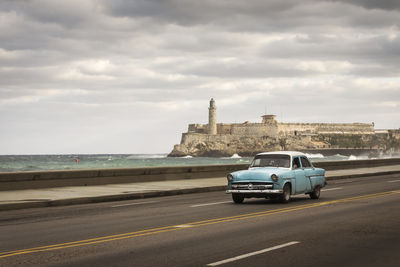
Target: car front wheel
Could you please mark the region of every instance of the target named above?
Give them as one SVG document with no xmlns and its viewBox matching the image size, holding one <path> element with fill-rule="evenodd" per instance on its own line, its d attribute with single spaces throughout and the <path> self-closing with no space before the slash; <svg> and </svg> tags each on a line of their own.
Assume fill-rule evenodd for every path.
<svg viewBox="0 0 400 267">
<path fill-rule="evenodd" d="M 285 184 L 284 186 L 282 195 L 280 197 L 280 201 L 283 203 L 288 203 L 290 200 L 291 190 L 291 186 L 289 184 Z"/>
<path fill-rule="evenodd" d="M 234 203 L 239 204 L 243 202 L 244 200 L 244 195 L 240 194 L 232 194 L 232 198 L 234 202 Z"/>
<path fill-rule="evenodd" d="M 313 192 L 310 193 L 311 200 L 312 199 L 319 199 L 321 190 L 321 187 L 320 186 L 316 186 L 313 191 Z"/>
</svg>

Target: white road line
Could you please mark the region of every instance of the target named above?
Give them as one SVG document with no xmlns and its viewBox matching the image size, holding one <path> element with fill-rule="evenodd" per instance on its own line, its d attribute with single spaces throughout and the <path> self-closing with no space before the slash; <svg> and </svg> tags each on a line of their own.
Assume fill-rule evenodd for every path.
<svg viewBox="0 0 400 267">
<path fill-rule="evenodd" d="M 198 207 L 205 206 L 214 205 L 228 203 L 233 202 L 231 201 L 224 201 L 222 202 L 207 203 L 201 204 L 192 205 L 189 207 Z"/>
<path fill-rule="evenodd" d="M 400 182 L 400 180 L 390 180 L 392 181 L 388 181 L 388 183 Z"/>
<path fill-rule="evenodd" d="M 323 189 L 320 191 L 326 191 L 339 190 L 344 188 L 338 187 L 336 188 Z"/>
<path fill-rule="evenodd" d="M 231 258 L 216 262 L 205 265 L 207 266 L 216 266 L 231 262 L 235 261 L 249 257 L 264 253 L 274 250 L 293 245 L 300 243 L 299 241 L 294 241 L 280 245 L 253 252 L 245 254 Z"/>
<path fill-rule="evenodd" d="M 149 201 L 147 202 L 140 202 L 125 204 L 123 204 L 111 206 L 112 207 L 114 208 L 115 207 L 129 206 L 134 205 L 138 205 L 145 204 L 156 203 L 160 201 Z"/>
</svg>

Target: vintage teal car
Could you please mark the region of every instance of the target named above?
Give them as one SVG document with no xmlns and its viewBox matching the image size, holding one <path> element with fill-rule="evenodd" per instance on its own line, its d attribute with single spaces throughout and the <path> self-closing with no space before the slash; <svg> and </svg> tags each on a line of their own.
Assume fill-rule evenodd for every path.
<svg viewBox="0 0 400 267">
<path fill-rule="evenodd" d="M 277 152 L 269 152 L 257 154 L 250 165 L 248 170 L 237 171 L 227 175 L 228 183 L 228 189 L 226 192 L 232 194 L 232 198 L 235 203 L 242 203 L 245 198 L 265 198 L 278 199 L 282 202 L 286 203 L 290 201 L 291 195 L 304 194 L 309 194 L 312 199 L 318 199 L 322 188 L 326 185 L 325 170 L 320 168 L 314 168 L 306 155 L 300 152 L 288 151 L 279 151 Z"/>
</svg>

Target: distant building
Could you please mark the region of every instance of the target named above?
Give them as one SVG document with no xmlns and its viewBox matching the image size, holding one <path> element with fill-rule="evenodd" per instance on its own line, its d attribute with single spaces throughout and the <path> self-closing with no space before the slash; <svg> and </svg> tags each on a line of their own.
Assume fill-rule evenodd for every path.
<svg viewBox="0 0 400 267">
<path fill-rule="evenodd" d="M 187 133 L 182 133 L 181 143 L 175 146 L 169 156 L 183 156 L 187 155 L 198 156 L 229 156 L 236 153 L 243 156 L 248 155 L 253 155 L 258 152 L 276 150 L 291 150 L 327 152 L 335 150 L 345 150 L 351 152 L 350 150 L 358 150 L 355 152 L 367 152 L 372 149 L 379 150 L 387 150 L 388 138 L 400 142 L 400 130 L 374 130 L 374 123 L 288 123 L 278 122 L 275 115 L 263 115 L 261 123 L 251 123 L 247 121 L 240 123 L 216 123 L 216 105 L 214 99 L 210 99 L 209 118 L 208 124 L 189 124 Z"/>
</svg>

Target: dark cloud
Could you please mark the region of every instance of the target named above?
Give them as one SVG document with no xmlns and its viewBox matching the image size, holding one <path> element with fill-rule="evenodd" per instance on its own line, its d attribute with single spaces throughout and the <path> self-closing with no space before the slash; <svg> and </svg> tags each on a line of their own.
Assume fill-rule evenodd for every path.
<svg viewBox="0 0 400 267">
<path fill-rule="evenodd" d="M 115 16 L 140 17 L 148 17 L 170 23 L 180 24 L 186 26 L 200 24 L 214 24 L 215 22 L 230 21 L 234 24 L 243 16 L 248 17 L 262 17 L 282 12 L 297 5 L 298 1 L 267 1 L 257 0 L 250 3 L 241 1 L 214 1 L 210 0 L 202 1 L 192 1 L 172 0 L 168 1 L 150 0 L 141 0 L 135 1 L 117 0 L 115 1 L 102 1 L 104 10 Z"/>
<path fill-rule="evenodd" d="M 397 13 L 375 12 L 373 16 L 362 8 L 391 10 L 399 7 L 398 1 L 328 1 L 311 0 L 301 1 L 269 1 L 255 0 L 247 2 L 237 0 L 231 1 L 193 1 L 171 0 L 167 1 L 149 0 L 130 1 L 124 0 L 116 1 L 102 1 L 103 12 L 115 16 L 136 18 L 145 17 L 160 23 L 175 24 L 184 26 L 209 25 L 234 31 L 253 31 L 268 32 L 287 31 L 291 29 L 301 29 L 307 27 L 317 27 L 338 25 L 371 28 L 388 26 L 399 22 Z"/>
<path fill-rule="evenodd" d="M 354 5 L 361 6 L 368 9 L 375 9 L 394 10 L 400 10 L 400 2 L 396 0 L 353 0 L 349 1 L 340 1 L 346 3 L 350 3 Z"/>
<path fill-rule="evenodd" d="M 90 11 L 96 11 L 96 5 L 91 1 L 78 1 L 74 0 L 68 1 L 57 2 L 49 0 L 20 0 L 16 1 L 10 0 L 3 0 L 1 4 L 1 10 L 4 11 L 16 14 L 34 22 L 39 22 L 45 24 L 56 24 L 66 28 L 77 27 L 90 18 L 92 14 Z"/>
</svg>

